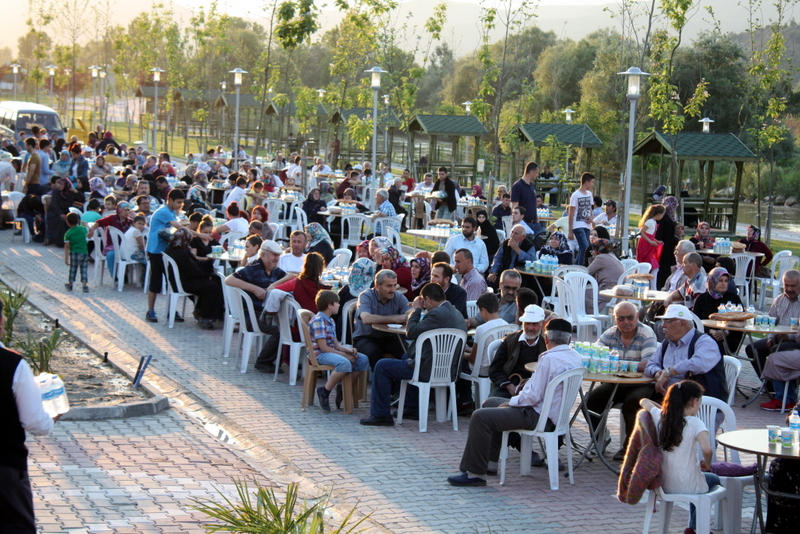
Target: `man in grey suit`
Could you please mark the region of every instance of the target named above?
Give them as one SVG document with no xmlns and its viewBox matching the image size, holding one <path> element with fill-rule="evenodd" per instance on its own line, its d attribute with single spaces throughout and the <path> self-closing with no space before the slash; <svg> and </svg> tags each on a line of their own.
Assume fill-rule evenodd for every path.
<svg viewBox="0 0 800 534">
<path fill-rule="evenodd" d="M 435 283 L 430 283 L 422 288 L 420 296 L 414 300 L 408 320 L 407 337 L 411 342 L 403 359 L 383 359 L 377 362 L 373 375 L 371 402 L 371 416 L 360 421 L 363 426 L 394 426 L 394 420 L 390 411 L 390 398 L 394 381 L 408 380 L 413 377 L 415 358 L 421 356 L 420 380 L 425 380 L 429 377 L 432 361 L 432 348 L 426 345 L 420 349 L 421 355 L 417 354 L 416 339 L 424 333 L 434 329 L 453 328 L 467 332 L 464 317 L 445 297 L 445 293 L 441 286 Z M 407 417 L 412 418 L 418 407 L 418 393 L 408 388 L 405 402 Z M 454 373 L 458 370 L 459 358 L 453 358 Z M 463 347 L 457 347 L 456 354 L 460 355 L 463 351 Z M 428 311 L 423 318 L 423 310 Z"/>
</svg>

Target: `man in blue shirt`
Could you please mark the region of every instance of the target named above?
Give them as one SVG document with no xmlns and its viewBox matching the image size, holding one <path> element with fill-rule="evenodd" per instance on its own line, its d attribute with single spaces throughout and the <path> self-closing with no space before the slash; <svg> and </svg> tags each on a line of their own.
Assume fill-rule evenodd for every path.
<svg viewBox="0 0 800 534">
<path fill-rule="evenodd" d="M 462 221 L 462 233 L 449 238 L 445 246 L 445 250 L 454 261 L 455 253 L 458 249 L 468 249 L 472 253 L 474 260 L 474 266 L 479 273 L 483 273 L 489 268 L 489 260 L 485 245 L 482 240 L 475 234 L 478 224 L 474 218 L 467 216 Z"/>
<path fill-rule="evenodd" d="M 388 200 L 389 195 L 386 189 L 378 189 L 375 195 L 375 199 L 377 208 L 377 212 L 372 215 L 372 219 L 374 220 L 375 235 L 384 235 L 382 228 L 381 218 L 391 217 L 395 217 L 397 214 L 393 206 Z"/>
<path fill-rule="evenodd" d="M 525 173 L 518 181 L 514 183 L 511 189 L 511 205 L 512 209 L 520 205 L 525 208 L 524 220 L 530 227 L 536 230 L 538 225 L 537 208 L 537 202 L 535 186 L 535 181 L 539 174 L 539 167 L 537 163 L 533 162 L 527 162 L 525 169 Z"/>
<path fill-rule="evenodd" d="M 163 230 L 167 230 L 171 227 L 177 230 L 182 227 L 178 221 L 178 214 L 182 208 L 185 196 L 181 190 L 173 189 L 169 194 L 167 202 L 154 212 L 151 218 L 146 250 L 150 267 L 150 279 L 148 291 L 148 310 L 146 314 L 146 321 L 154 323 L 158 321 L 154 308 L 157 294 L 161 291 L 164 272 L 164 266 L 162 256 L 168 245 L 168 240 L 163 238 L 158 234 Z M 183 322 L 183 318 L 176 313 L 176 321 Z"/>
</svg>

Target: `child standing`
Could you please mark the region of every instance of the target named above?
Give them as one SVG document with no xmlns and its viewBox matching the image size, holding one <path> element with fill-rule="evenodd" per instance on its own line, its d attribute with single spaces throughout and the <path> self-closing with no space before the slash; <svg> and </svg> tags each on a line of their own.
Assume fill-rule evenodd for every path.
<svg viewBox="0 0 800 534">
<path fill-rule="evenodd" d="M 322 409 L 327 412 L 331 411 L 329 397 L 331 391 L 335 385 L 337 389 L 335 402 L 337 409 L 341 406 L 343 395 L 340 382 L 347 373 L 353 373 L 352 379 L 355 384 L 361 372 L 369 370 L 369 361 L 366 355 L 358 353 L 356 349 L 344 347 L 337 341 L 335 324 L 332 318 L 340 310 L 339 296 L 334 291 L 324 290 L 318 293 L 315 300 L 316 305 L 319 311 L 312 319 L 309 324 L 310 333 L 318 363 L 322 365 L 330 365 L 334 367 L 326 384 L 317 388 L 316 392 Z"/>
<path fill-rule="evenodd" d="M 662 466 L 665 493 L 699 494 L 708 492 L 721 481 L 716 474 L 709 472 L 712 460 L 712 450 L 706 425 L 696 416 L 699 411 L 704 389 L 699 383 L 689 380 L 684 380 L 671 386 L 667 391 L 662 407 L 648 399 L 641 399 L 640 406 L 649 411 L 657 428 L 660 446 L 663 451 Z M 690 523 L 684 534 L 695 534 L 696 522 L 696 510 L 694 505 L 690 505 Z M 698 444 L 703 454 L 703 460 L 698 462 L 696 450 Z"/>
<path fill-rule="evenodd" d="M 651 273 L 654 277 L 651 281 L 651 289 L 657 289 L 656 283 L 659 267 L 659 263 L 663 245 L 662 241 L 656 239 L 655 235 L 657 227 L 657 222 L 662 219 L 666 210 L 663 205 L 657 204 L 647 208 L 639 223 L 640 233 L 640 238 L 637 245 L 636 254 L 636 260 L 641 263 L 648 263 L 652 266 Z"/>
<path fill-rule="evenodd" d="M 81 278 L 84 293 L 89 292 L 88 283 L 88 253 L 87 242 L 88 228 L 80 224 L 80 217 L 76 214 L 71 212 L 66 215 L 66 221 L 69 228 L 65 234 L 64 239 L 65 244 L 64 251 L 64 259 L 66 264 L 70 266 L 68 283 L 65 284 L 65 288 L 70 292 L 73 288 L 73 282 L 76 280 L 77 270 L 80 266 Z"/>
<path fill-rule="evenodd" d="M 125 233 L 123 238 L 122 247 L 125 252 L 124 256 L 131 260 L 135 260 L 141 264 L 146 265 L 145 247 L 143 233 L 146 226 L 146 217 L 143 215 L 138 215 L 134 217 L 132 225 Z"/>
<path fill-rule="evenodd" d="M 568 239 L 578 241 L 578 254 L 574 261 L 576 265 L 584 265 L 584 259 L 590 244 L 589 237 L 592 222 L 594 218 L 593 213 L 593 209 L 594 197 L 591 192 L 594 185 L 595 176 L 590 173 L 586 172 L 581 175 L 581 187 L 571 195 L 568 211 L 569 216 L 568 223 Z"/>
</svg>

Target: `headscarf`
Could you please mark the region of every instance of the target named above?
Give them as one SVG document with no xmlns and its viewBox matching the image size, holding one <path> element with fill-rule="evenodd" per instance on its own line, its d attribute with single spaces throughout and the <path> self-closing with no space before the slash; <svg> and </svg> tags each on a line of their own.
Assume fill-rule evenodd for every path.
<svg viewBox="0 0 800 534">
<path fill-rule="evenodd" d="M 676 220 L 676 210 L 679 204 L 677 198 L 671 195 L 663 198 L 662 204 L 665 208 L 666 212 L 665 215 L 669 216 L 673 221 Z"/>
<path fill-rule="evenodd" d="M 304 227 L 310 238 L 309 247 L 310 248 L 317 246 L 320 242 L 324 241 L 329 243 L 333 248 L 333 243 L 329 235 L 320 223 L 311 223 Z"/>
<path fill-rule="evenodd" d="M 117 203 L 115 208 L 117 216 L 119 220 L 119 224 L 118 228 L 124 233 L 130 228 L 131 224 L 131 219 L 127 218 L 123 219 L 121 213 L 123 209 L 133 209 L 130 202 L 125 201 L 121 201 Z"/>
<path fill-rule="evenodd" d="M 660 197 L 665 194 L 667 190 L 666 186 L 662 185 L 661 185 L 657 187 L 657 189 L 653 192 L 652 196 L 655 197 Z"/>
<path fill-rule="evenodd" d="M 170 239 L 170 246 L 174 248 L 188 248 L 190 242 L 192 238 L 192 235 L 187 228 L 181 228 L 173 233 Z"/>
<path fill-rule="evenodd" d="M 610 235 L 608 231 L 605 227 L 601 226 L 597 226 L 595 229 L 598 239 L 601 239 L 610 240 Z"/>
<path fill-rule="evenodd" d="M 478 226 L 481 230 L 481 234 L 485 239 L 484 243 L 489 257 L 493 257 L 493 253 L 500 247 L 500 244 L 496 229 L 492 226 L 490 217 L 486 210 L 480 210 L 475 213 L 476 222 L 480 215 L 484 215 L 485 219 L 483 222 L 478 222 Z"/>
<path fill-rule="evenodd" d="M 722 299 L 723 294 L 716 291 L 716 286 L 722 276 L 727 276 L 730 281 L 731 276 L 727 270 L 721 267 L 716 267 L 708 273 L 706 282 L 707 290 L 710 296 L 716 300 Z"/>
<path fill-rule="evenodd" d="M 349 274 L 348 281 L 350 292 L 352 296 L 357 297 L 363 292 L 368 289 L 373 285 L 373 280 L 375 272 L 375 263 L 367 258 L 358 258 L 352 266 Z"/>
<path fill-rule="evenodd" d="M 715 240 L 710 234 L 706 236 L 701 236 L 699 230 L 702 225 L 706 225 L 710 228 L 710 224 L 704 221 L 698 222 L 696 233 L 694 237 L 699 243 L 703 243 L 710 246 L 714 246 Z"/>
<path fill-rule="evenodd" d="M 478 197 L 482 197 L 483 195 L 481 186 L 477 184 L 473 186 L 473 196 Z"/>
<path fill-rule="evenodd" d="M 366 251 L 368 255 L 369 253 L 369 247 L 370 241 L 368 240 L 364 240 L 356 246 L 356 255 L 358 256 L 362 251 Z M 361 259 L 367 259 L 365 258 L 358 258 Z"/>
<path fill-rule="evenodd" d="M 751 225 L 750 224 L 748 228 L 752 230 L 752 238 L 744 240 L 748 244 L 755 242 L 760 241 L 760 238 L 761 232 L 760 228 L 755 226 L 756 225 Z"/>
<path fill-rule="evenodd" d="M 597 254 L 607 253 L 611 253 L 614 249 L 614 245 L 609 239 L 601 238 L 597 238 L 591 245 L 593 251 Z"/>
<path fill-rule="evenodd" d="M 387 248 L 382 248 L 380 252 L 382 259 L 387 256 L 391 259 L 392 263 L 392 270 L 396 271 L 398 269 L 404 266 L 408 267 L 406 258 L 399 253 L 399 251 L 392 246 L 388 246 Z"/>
<path fill-rule="evenodd" d="M 313 199 L 313 194 L 315 191 L 321 194 L 321 190 L 317 187 L 310 190 L 306 200 L 312 203 L 314 205 L 317 201 Z"/>
<path fill-rule="evenodd" d="M 109 193 L 106 187 L 104 179 L 99 177 L 95 177 L 90 180 L 90 187 L 93 192 L 97 192 L 103 196 L 103 197 L 108 196 Z"/>
<path fill-rule="evenodd" d="M 343 197 L 349 194 L 354 202 L 357 198 L 357 194 L 353 188 L 348 188 L 344 190 L 342 197 L 342 199 Z"/>
<path fill-rule="evenodd" d="M 376 236 L 371 240 L 376 243 L 378 250 L 382 251 L 387 248 L 392 246 L 392 242 L 389 238 L 382 236 Z"/>
<path fill-rule="evenodd" d="M 541 248 L 541 253 L 546 254 L 554 255 L 558 255 L 566 253 L 571 252 L 567 239 L 564 233 L 557 231 L 552 234 L 551 238 L 555 237 L 559 240 L 559 244 L 557 249 L 550 246 L 548 238 L 548 245 Z"/>
<path fill-rule="evenodd" d="M 416 279 L 412 277 L 411 284 L 412 291 L 416 292 L 420 288 L 424 285 L 430 282 L 431 271 L 430 266 L 430 260 L 423 257 L 418 257 L 411 260 L 411 264 L 416 262 L 420 269 L 420 276 Z"/>
</svg>

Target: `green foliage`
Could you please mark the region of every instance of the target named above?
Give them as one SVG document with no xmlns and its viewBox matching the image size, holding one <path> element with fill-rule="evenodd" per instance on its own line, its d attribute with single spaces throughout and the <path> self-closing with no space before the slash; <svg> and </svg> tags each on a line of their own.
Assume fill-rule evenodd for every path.
<svg viewBox="0 0 800 534">
<path fill-rule="evenodd" d="M 310 133 L 315 125 L 316 119 L 317 104 L 319 99 L 317 93 L 313 89 L 299 86 L 294 88 L 294 93 L 295 97 L 294 101 L 296 109 L 295 116 L 298 122 L 298 132 L 303 134 Z"/>
<path fill-rule="evenodd" d="M 325 515 L 329 498 L 323 498 L 311 505 L 300 503 L 298 483 L 290 483 L 287 487 L 286 494 L 282 503 L 271 488 L 267 488 L 256 482 L 255 490 L 252 495 L 245 479 L 235 479 L 234 483 L 239 497 L 238 502 L 234 502 L 220 492 L 224 503 L 219 503 L 206 499 L 196 499 L 193 507 L 216 521 L 203 526 L 210 532 L 223 532 L 267 534 L 345 534 L 364 531 L 357 528 L 368 518 L 355 519 L 355 507 L 343 518 L 337 527 L 326 524 Z"/>
<path fill-rule="evenodd" d="M 275 33 L 278 40 L 284 48 L 293 49 L 309 39 L 317 30 L 319 26 L 317 20 L 318 9 L 312 0 L 298 0 L 294 2 L 287 0 L 280 4 L 278 12 L 278 22 Z"/>
<path fill-rule="evenodd" d="M 360 119 L 354 114 L 349 117 L 347 124 L 347 131 L 355 147 L 363 151 L 372 137 L 373 129 L 372 117 L 368 117 L 364 119 Z"/>
<path fill-rule="evenodd" d="M 0 299 L 3 303 L 4 327 L 4 332 L 2 342 L 6 345 L 11 345 L 14 328 L 14 323 L 23 305 L 27 302 L 28 294 L 27 288 L 14 289 L 3 284 L 0 288 Z"/>
<path fill-rule="evenodd" d="M 32 333 L 28 333 L 26 339 L 14 339 L 14 345 L 15 349 L 22 353 L 28 360 L 33 370 L 35 375 L 43 373 L 52 373 L 51 363 L 55 354 L 67 338 L 64 334 L 63 330 L 59 328 L 55 328 L 49 336 L 43 336 L 37 340 Z"/>
</svg>

